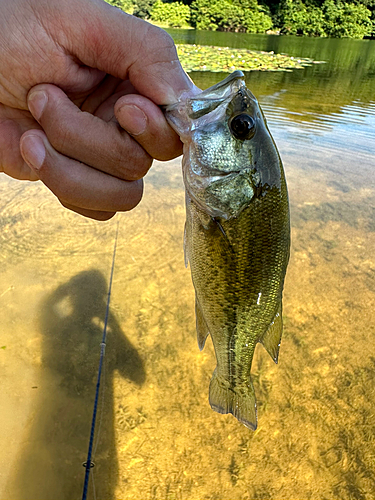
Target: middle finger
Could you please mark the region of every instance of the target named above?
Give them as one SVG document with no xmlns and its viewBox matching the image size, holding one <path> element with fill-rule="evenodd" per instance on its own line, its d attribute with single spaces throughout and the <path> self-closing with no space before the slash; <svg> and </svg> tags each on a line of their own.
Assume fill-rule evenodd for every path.
<svg viewBox="0 0 375 500">
<path fill-rule="evenodd" d="M 80 110 L 66 95 L 60 88 L 47 84 L 43 84 L 35 87 L 30 91 L 28 102 L 29 108 L 34 117 L 43 128 L 51 144 L 59 153 L 79 161 L 96 169 L 124 180 L 138 180 L 146 174 L 152 163 L 152 157 L 114 121 L 106 122 L 96 116 Z"/>
</svg>

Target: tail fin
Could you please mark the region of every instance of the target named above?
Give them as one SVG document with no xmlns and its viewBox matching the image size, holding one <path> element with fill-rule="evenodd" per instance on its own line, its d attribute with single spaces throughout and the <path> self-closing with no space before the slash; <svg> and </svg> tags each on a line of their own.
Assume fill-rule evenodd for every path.
<svg viewBox="0 0 375 500">
<path fill-rule="evenodd" d="M 212 409 L 222 414 L 231 413 L 241 423 L 250 429 L 255 430 L 257 427 L 257 415 L 255 395 L 251 381 L 249 379 L 249 384 L 240 388 L 236 388 L 232 389 L 228 387 L 223 386 L 220 382 L 215 368 L 213 376 L 210 383 L 209 392 L 209 401 Z"/>
</svg>

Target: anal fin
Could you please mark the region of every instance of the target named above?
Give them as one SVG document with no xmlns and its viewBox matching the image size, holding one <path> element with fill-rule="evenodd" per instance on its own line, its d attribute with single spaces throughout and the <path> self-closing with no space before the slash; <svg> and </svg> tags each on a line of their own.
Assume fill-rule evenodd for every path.
<svg viewBox="0 0 375 500">
<path fill-rule="evenodd" d="M 196 322 L 197 338 L 199 349 L 202 351 L 204 347 L 206 339 L 209 334 L 209 330 L 206 322 L 203 315 L 200 305 L 196 295 L 195 306 Z"/>
<path fill-rule="evenodd" d="M 282 317 L 282 306 L 280 301 L 280 304 L 276 314 L 266 333 L 262 337 L 261 341 L 263 345 L 274 361 L 277 365 L 280 345 L 283 328 Z"/>
</svg>

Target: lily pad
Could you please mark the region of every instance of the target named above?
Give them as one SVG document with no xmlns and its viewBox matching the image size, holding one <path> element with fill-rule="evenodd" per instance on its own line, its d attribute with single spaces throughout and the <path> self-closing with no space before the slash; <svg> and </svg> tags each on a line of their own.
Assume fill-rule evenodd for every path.
<svg viewBox="0 0 375 500">
<path fill-rule="evenodd" d="M 289 56 L 285 54 L 276 54 L 273 52 L 256 51 L 244 49 L 235 49 L 228 47 L 207 46 L 186 44 L 178 44 L 177 49 L 178 55 L 182 65 L 187 72 L 196 71 L 225 72 L 231 73 L 236 70 L 249 71 L 290 71 L 294 69 L 299 69 L 315 63 L 312 59 L 295 57 Z"/>
</svg>

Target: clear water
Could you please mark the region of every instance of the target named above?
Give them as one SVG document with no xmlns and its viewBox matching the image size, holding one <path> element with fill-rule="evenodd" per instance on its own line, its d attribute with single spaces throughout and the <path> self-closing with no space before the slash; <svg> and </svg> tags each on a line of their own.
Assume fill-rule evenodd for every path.
<svg viewBox="0 0 375 500">
<path fill-rule="evenodd" d="M 42 185 L 17 182 L 2 176 L 0 186 L 0 301 L 1 305 L 0 356 L 0 498 L 18 500 L 70 500 L 81 498 L 88 441 L 114 237 L 118 218 L 120 228 L 112 296 L 104 379 L 92 478 L 89 490 L 89 500 L 140 499 L 186 500 L 315 499 L 366 500 L 375 497 L 375 318 L 375 41 L 326 40 L 173 30 L 176 42 L 202 43 L 278 51 L 327 62 L 290 73 L 248 73 L 247 84 L 259 99 L 285 164 L 291 203 L 292 247 L 284 294 L 285 329 L 277 367 L 260 345 L 251 370 L 258 400 L 259 425 L 256 432 L 249 431 L 232 417 L 215 414 L 208 405 L 208 385 L 216 362 L 211 342 L 200 352 L 196 343 L 193 287 L 183 262 L 182 235 L 184 219 L 184 196 L 179 160 L 156 164 L 146 179 L 145 197 L 137 209 L 105 223 L 87 220 L 64 209 Z M 223 78 L 223 74 L 198 73 L 191 75 L 199 86 L 206 87 Z"/>
</svg>

